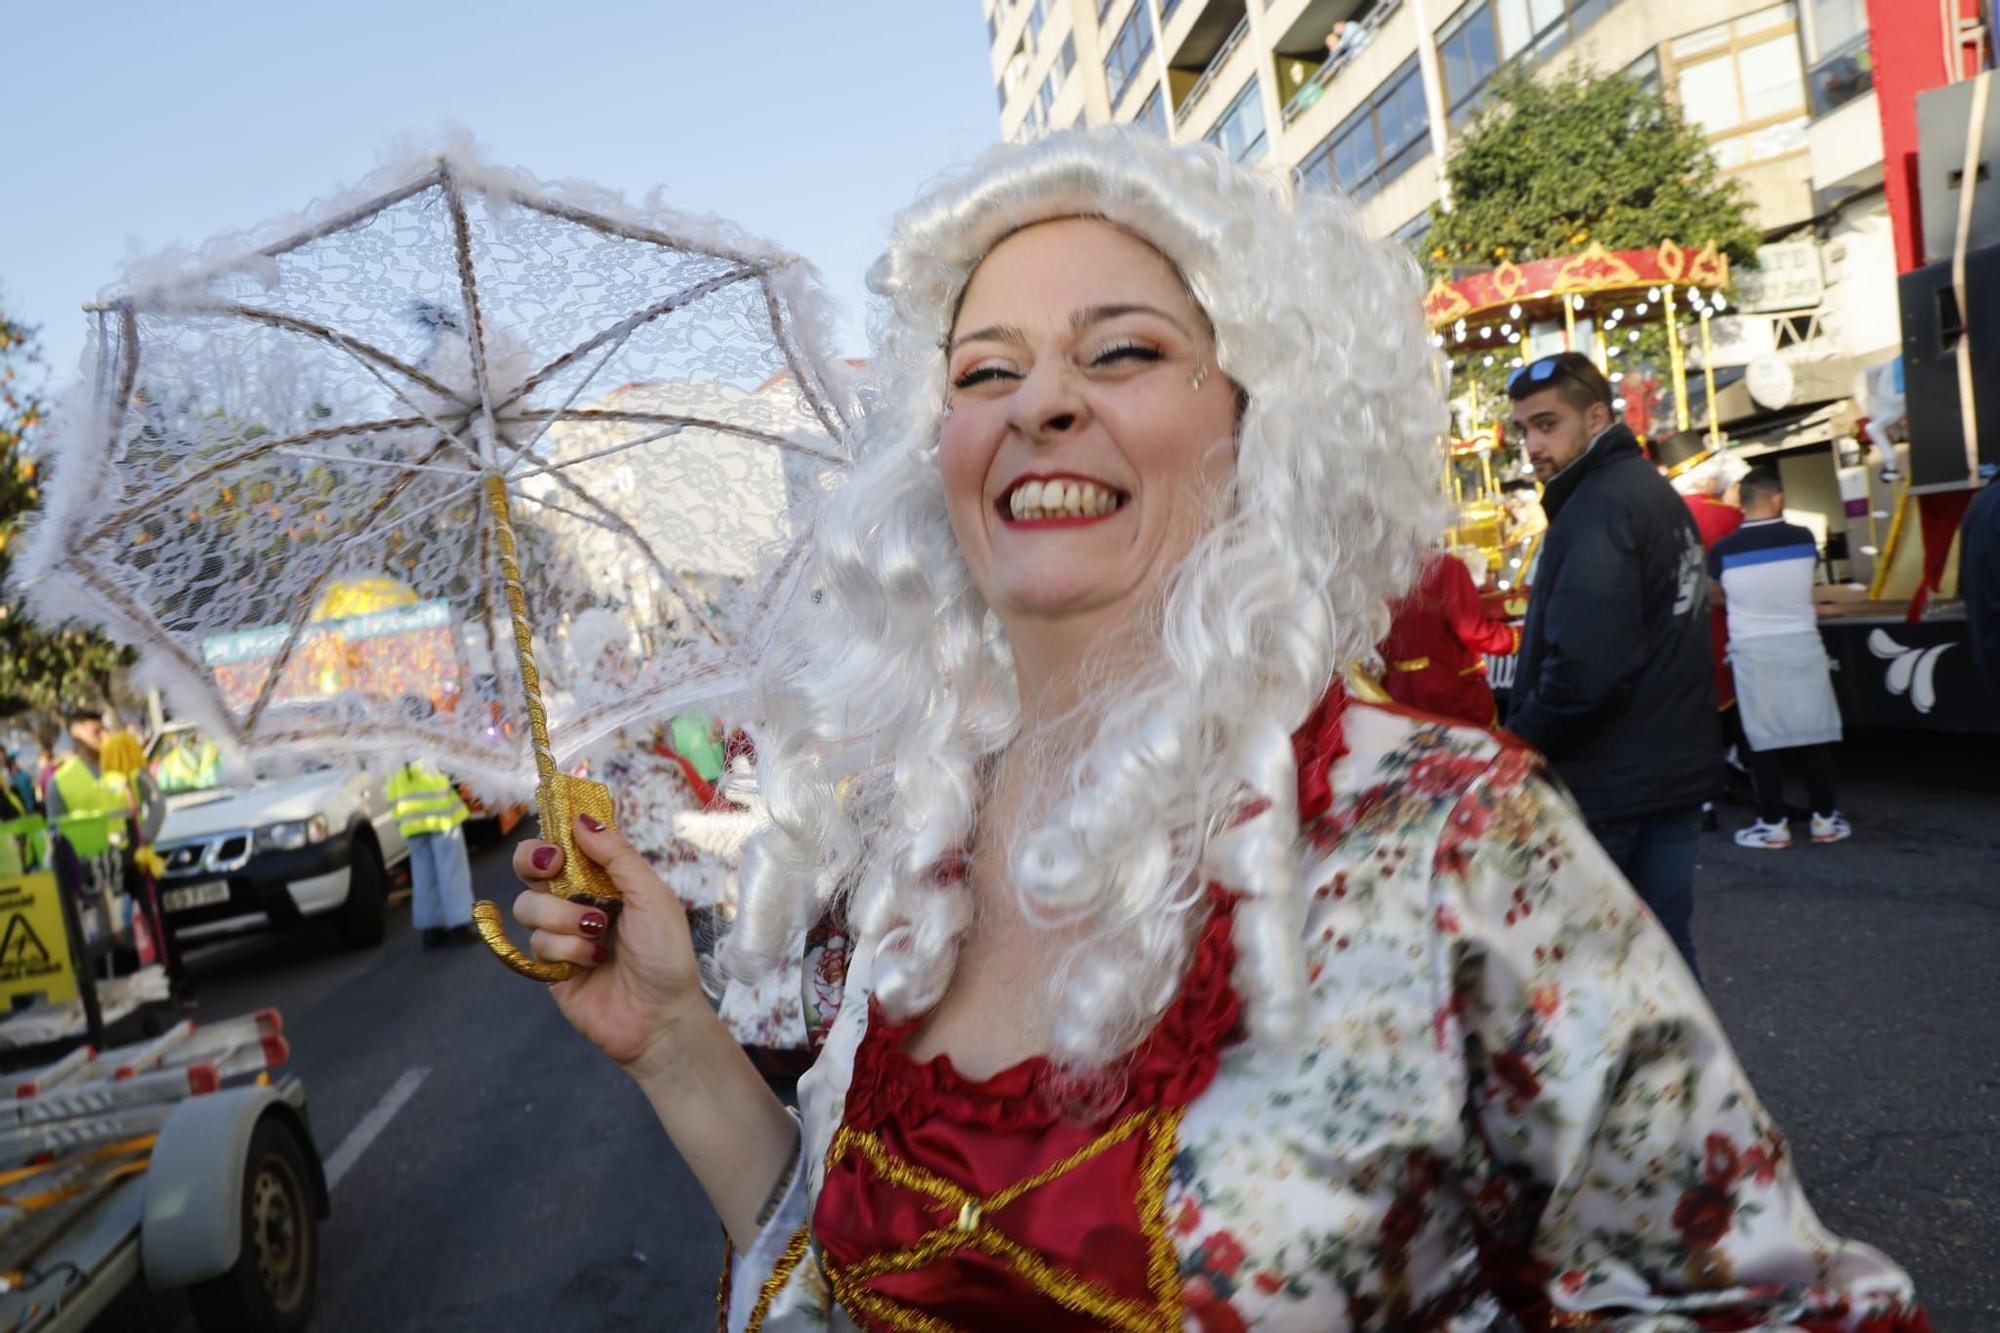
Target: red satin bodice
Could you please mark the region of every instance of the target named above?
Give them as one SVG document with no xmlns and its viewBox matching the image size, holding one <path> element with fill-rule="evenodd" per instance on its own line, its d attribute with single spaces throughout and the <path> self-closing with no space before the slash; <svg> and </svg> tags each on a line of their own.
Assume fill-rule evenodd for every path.
<svg viewBox="0 0 2000 1333">
<path fill-rule="evenodd" d="M 1237 1028 L 1238 1002 L 1230 986 L 1232 897 L 1217 891 L 1186 982 L 1148 1039 L 1121 1066 L 1086 1088 L 1066 1083 L 1042 1056 L 1021 1062 L 984 1081 L 965 1080 L 944 1055 L 919 1063 L 903 1049 L 916 1024 L 889 1022 L 873 1004 L 813 1221 L 829 1278 L 848 1313 L 865 1329 L 906 1327 L 899 1315 L 919 1310 L 956 1328 L 1078 1329 L 1180 1327 L 1178 1261 L 1166 1231 L 1164 1192 L 1181 1110 L 1212 1080 L 1221 1051 Z"/>
<path fill-rule="evenodd" d="M 1211 886 L 1211 907 L 1181 990 L 1145 1041 L 1104 1075 L 1080 1087 L 1037 1056 L 981 1081 L 963 1078 L 945 1055 L 919 1063 L 904 1048 L 917 1023 L 891 1023 L 873 1003 L 811 1224 L 836 1298 L 861 1328 L 886 1330 L 922 1326 L 922 1315 L 956 1329 L 1181 1329 L 1179 1259 L 1167 1230 L 1164 1200 L 1183 1110 L 1213 1080 L 1222 1052 L 1237 1036 L 1240 1007 L 1231 983 L 1234 894 Z M 1326 771 L 1342 750 L 1339 727 L 1344 698 L 1336 687 L 1294 738 L 1300 762 L 1299 805 L 1306 818 L 1323 812 L 1331 795 Z"/>
</svg>

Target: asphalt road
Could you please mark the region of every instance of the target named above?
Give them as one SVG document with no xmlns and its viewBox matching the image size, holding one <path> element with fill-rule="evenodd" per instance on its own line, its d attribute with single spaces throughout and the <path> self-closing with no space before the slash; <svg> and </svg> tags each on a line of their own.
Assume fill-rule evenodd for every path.
<svg viewBox="0 0 2000 1333">
<path fill-rule="evenodd" d="M 322 1158 L 346 1169 L 332 1185 L 332 1216 L 324 1222 L 316 1329 L 468 1331 L 712 1328 L 724 1246 L 719 1225 L 633 1085 L 571 1031 L 541 988 L 506 971 L 482 946 L 424 953 L 399 901 L 382 947 L 359 953 L 342 951 L 327 927 L 207 946 L 190 957 L 204 1022 L 267 1006 L 280 1008 Z M 474 856 L 477 891 L 510 904 L 514 890 L 503 847 Z M 177 1302 L 155 1300 L 120 1321 L 133 1329 L 192 1328 Z"/>
<path fill-rule="evenodd" d="M 694 1184 L 630 1084 L 571 1033 L 537 986 L 510 975 L 480 949 L 423 954 L 399 905 L 386 944 L 367 953 L 342 953 L 324 929 L 210 946 L 195 959 L 204 1022 L 267 1005 L 282 1009 L 322 1154 L 343 1167 L 325 1224 L 318 1327 L 325 1330 L 682 1329 L 712 1328 L 722 1237 Z M 1843 802 L 1857 829 L 1851 843 L 1770 853 L 1736 849 L 1727 830 L 1748 812 L 1724 809 L 1722 831 L 1705 837 L 1695 932 L 1715 1004 L 1764 1098 L 1788 1131 L 1809 1195 L 1831 1227 L 1881 1246 L 1912 1270 L 1939 1333 L 2000 1330 L 2000 1068 L 1993 1057 L 2000 1016 L 2000 762 L 1992 745 L 1949 738 L 1849 744 L 1843 756 Z M 513 896 L 503 847 L 475 858 L 480 892 L 507 902 Z M 142 1325 L 171 1328 L 170 1311 L 156 1306 Z"/>
<path fill-rule="evenodd" d="M 1911 1272 L 1939 1333 L 1989 1333 L 2000 1328 L 2000 837 L 2000 744 L 1990 737 L 1876 736 L 1849 742 L 1841 751 L 1841 800 L 1856 829 L 1851 841 L 1821 848 L 1802 841 L 1784 852 L 1745 851 L 1729 840 L 1730 823 L 1748 823 L 1749 811 L 1724 809 L 1722 831 L 1704 837 L 1694 926 L 1706 983 L 1723 1022 L 1763 1099 L 1787 1131 L 1809 1197 L 1831 1228 L 1885 1249 Z"/>
</svg>

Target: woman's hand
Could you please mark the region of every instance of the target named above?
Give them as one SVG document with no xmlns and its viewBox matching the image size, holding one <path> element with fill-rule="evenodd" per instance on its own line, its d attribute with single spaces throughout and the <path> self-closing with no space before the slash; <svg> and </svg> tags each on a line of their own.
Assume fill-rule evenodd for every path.
<svg viewBox="0 0 2000 1333">
<path fill-rule="evenodd" d="M 513 868 L 528 888 L 514 902 L 515 919 L 533 930 L 529 948 L 538 958 L 576 963 L 579 974 L 550 988 L 563 1014 L 578 1031 L 636 1077 L 643 1078 L 672 1057 L 674 1030 L 689 1016 L 710 1020 L 713 1014 L 700 987 L 698 965 L 684 911 L 678 899 L 626 839 L 582 816 L 575 824 L 578 849 L 605 869 L 622 894 L 624 906 L 613 922 L 604 911 L 555 896 L 539 887 L 560 874 L 564 856 L 556 845 L 536 840 L 523 841 L 514 852 Z"/>
</svg>

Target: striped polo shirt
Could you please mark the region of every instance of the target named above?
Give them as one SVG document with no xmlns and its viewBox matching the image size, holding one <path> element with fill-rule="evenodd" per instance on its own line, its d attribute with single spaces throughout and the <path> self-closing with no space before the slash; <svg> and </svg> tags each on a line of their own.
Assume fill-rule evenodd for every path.
<svg viewBox="0 0 2000 1333">
<path fill-rule="evenodd" d="M 1812 596 L 1819 555 L 1812 531 L 1779 518 L 1745 521 L 1737 531 L 1715 542 L 1707 556 L 1708 575 L 1721 584 L 1726 601 L 1728 628 L 1731 641 L 1817 630 L 1817 619 Z"/>
</svg>

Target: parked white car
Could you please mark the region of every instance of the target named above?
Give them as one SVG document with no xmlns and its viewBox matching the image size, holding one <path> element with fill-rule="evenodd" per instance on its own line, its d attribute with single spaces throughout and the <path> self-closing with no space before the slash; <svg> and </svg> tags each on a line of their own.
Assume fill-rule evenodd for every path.
<svg viewBox="0 0 2000 1333">
<path fill-rule="evenodd" d="M 168 926 L 178 940 L 189 941 L 240 931 L 295 924 L 310 917 L 332 916 L 346 946 L 367 948 L 383 940 L 390 871 L 407 860 L 409 852 L 385 799 L 385 774 L 372 768 L 335 767 L 243 785 L 222 781 L 210 765 L 178 765 L 165 763 L 176 747 L 202 744 L 190 726 L 170 726 L 156 739 L 147 757 L 166 796 L 167 812 L 155 846 L 167 866 L 160 888 Z"/>
</svg>

